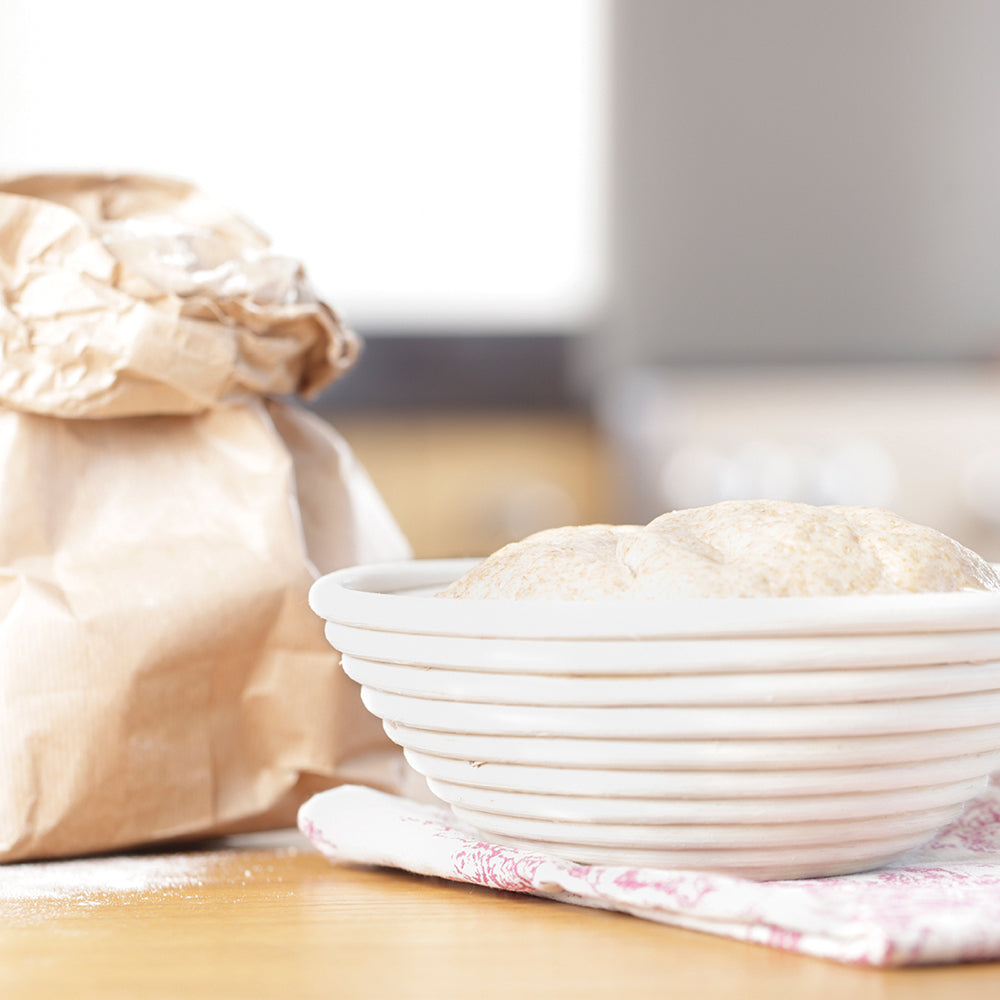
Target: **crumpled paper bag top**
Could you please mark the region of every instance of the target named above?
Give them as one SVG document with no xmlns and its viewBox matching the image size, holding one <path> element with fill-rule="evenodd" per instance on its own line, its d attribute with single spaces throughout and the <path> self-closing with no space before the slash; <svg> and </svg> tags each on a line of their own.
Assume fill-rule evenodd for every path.
<svg viewBox="0 0 1000 1000">
<path fill-rule="evenodd" d="M 98 418 L 160 414 L 194 414 L 246 393 L 312 396 L 350 369 L 360 352 L 360 340 L 314 292 L 300 263 L 273 251 L 265 235 L 185 182 L 134 175 L 69 175 L 45 174 L 0 181 L 0 407 L 66 418 Z"/>
</svg>

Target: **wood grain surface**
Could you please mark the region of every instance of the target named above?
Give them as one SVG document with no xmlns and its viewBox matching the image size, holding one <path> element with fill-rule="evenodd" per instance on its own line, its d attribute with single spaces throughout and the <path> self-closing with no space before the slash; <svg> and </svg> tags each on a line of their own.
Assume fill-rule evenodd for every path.
<svg viewBox="0 0 1000 1000">
<path fill-rule="evenodd" d="M 305 844 L 277 845 L 259 841 L 130 859 L 131 885 L 120 886 L 121 858 L 0 869 L 0 996 L 7 1000 L 48 998 L 241 998 L 423 998 L 467 1000 L 619 997 L 778 998 L 904 1000 L 981 998 L 1000 994 L 1000 963 L 887 971 L 855 968 L 662 926 L 634 918 L 389 871 L 332 866 Z"/>
</svg>

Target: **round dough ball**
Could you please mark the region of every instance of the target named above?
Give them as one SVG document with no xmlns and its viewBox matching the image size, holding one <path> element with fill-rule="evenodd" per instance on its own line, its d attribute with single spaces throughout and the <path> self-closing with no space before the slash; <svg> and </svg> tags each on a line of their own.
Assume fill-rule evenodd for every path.
<svg viewBox="0 0 1000 1000">
<path fill-rule="evenodd" d="M 802 596 L 975 590 L 1000 590 L 1000 575 L 983 558 L 937 530 L 910 522 L 888 511 L 865 507 L 816 506 L 782 501 L 724 501 L 715 505 L 663 514 L 645 526 L 592 525 L 549 529 L 502 548 L 443 591 L 440 596 L 473 599 L 572 600 Z"/>
</svg>

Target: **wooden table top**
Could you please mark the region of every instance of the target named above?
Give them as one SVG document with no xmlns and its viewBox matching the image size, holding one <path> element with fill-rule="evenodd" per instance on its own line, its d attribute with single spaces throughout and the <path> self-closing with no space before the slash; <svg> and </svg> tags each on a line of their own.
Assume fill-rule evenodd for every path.
<svg viewBox="0 0 1000 1000">
<path fill-rule="evenodd" d="M 885 971 L 856 968 L 663 926 L 635 918 L 391 871 L 332 866 L 293 831 L 278 837 L 251 838 L 192 851 L 0 868 L 0 996 L 8 1000 L 51 997 L 94 998 L 265 998 L 488 998 L 697 997 L 701 999 L 764 997 L 912 1000 L 943 996 L 958 1000 L 1000 995 L 1000 963 Z"/>
</svg>

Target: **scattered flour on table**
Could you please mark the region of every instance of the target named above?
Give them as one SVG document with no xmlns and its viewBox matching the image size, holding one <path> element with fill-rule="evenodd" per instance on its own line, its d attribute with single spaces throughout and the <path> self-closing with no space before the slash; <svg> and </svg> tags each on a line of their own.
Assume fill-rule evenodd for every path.
<svg viewBox="0 0 1000 1000">
<path fill-rule="evenodd" d="M 35 922 L 103 905 L 129 903 L 156 892 L 174 892 L 197 889 L 205 884 L 206 878 L 224 865 L 233 869 L 235 858 L 251 856 L 245 850 L 261 846 L 278 847 L 278 854 L 293 854 L 310 848 L 288 837 L 271 842 L 250 838 L 243 840 L 234 837 L 235 845 L 208 849 L 179 850 L 160 853 L 136 853 L 61 860 L 16 862 L 0 865 L 0 925 L 10 920 Z M 253 868 L 240 867 L 243 877 L 247 879 L 259 874 L 256 863 Z"/>
<path fill-rule="evenodd" d="M 136 893 L 158 888 L 184 886 L 196 883 L 210 862 L 205 853 L 193 854 L 107 857 L 62 861 L 13 863 L 0 868 L 0 905 L 12 899 L 37 899 L 101 893 Z"/>
<path fill-rule="evenodd" d="M 115 903 L 153 891 L 173 890 L 197 887 L 212 864 L 210 857 L 204 852 L 191 854 L 134 855 L 45 862 L 19 862 L 0 866 L 0 922 L 12 920 L 44 920 L 60 914 Z"/>
</svg>

